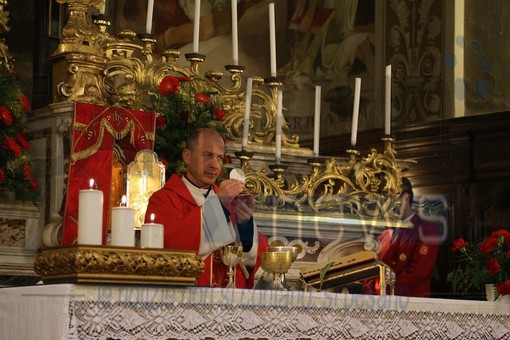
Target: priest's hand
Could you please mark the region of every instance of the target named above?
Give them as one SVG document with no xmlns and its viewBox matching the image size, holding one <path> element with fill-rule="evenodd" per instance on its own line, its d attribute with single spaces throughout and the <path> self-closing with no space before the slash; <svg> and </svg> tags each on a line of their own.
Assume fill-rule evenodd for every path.
<svg viewBox="0 0 510 340">
<path fill-rule="evenodd" d="M 216 193 L 220 201 L 225 207 L 232 203 L 233 200 L 242 192 L 244 188 L 244 184 L 242 181 L 235 179 L 226 179 L 221 182 L 218 190 Z"/>
<path fill-rule="evenodd" d="M 256 204 L 255 203 L 255 199 L 253 195 L 248 194 L 246 195 L 241 195 L 235 198 L 232 203 L 235 212 L 237 217 L 237 222 L 242 224 L 248 222 L 252 218 L 255 208 Z"/>
</svg>

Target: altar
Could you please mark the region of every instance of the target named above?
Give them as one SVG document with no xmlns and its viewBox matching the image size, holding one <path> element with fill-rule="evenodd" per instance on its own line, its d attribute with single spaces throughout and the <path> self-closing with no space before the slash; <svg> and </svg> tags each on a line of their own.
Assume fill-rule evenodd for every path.
<svg viewBox="0 0 510 340">
<path fill-rule="evenodd" d="M 450 339 L 507 339 L 510 335 L 510 305 L 499 302 L 361 295 L 324 292 L 277 291 L 158 286 L 78 284 L 55 284 L 0 289 L 0 338 L 5 340 L 18 339 L 227 339 Z"/>
</svg>

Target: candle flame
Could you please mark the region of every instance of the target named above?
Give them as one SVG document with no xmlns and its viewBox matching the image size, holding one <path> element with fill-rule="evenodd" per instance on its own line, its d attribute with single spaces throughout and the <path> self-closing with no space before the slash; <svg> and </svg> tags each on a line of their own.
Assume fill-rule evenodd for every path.
<svg viewBox="0 0 510 340">
<path fill-rule="evenodd" d="M 155 214 L 153 213 L 151 213 L 150 217 L 151 223 L 153 223 L 155 218 Z"/>
<path fill-rule="evenodd" d="M 94 189 L 94 179 L 91 178 L 89 181 L 89 187 L 90 189 Z"/>
<path fill-rule="evenodd" d="M 127 199 L 126 195 L 123 195 L 121 199 L 121 206 L 127 206 Z"/>
</svg>

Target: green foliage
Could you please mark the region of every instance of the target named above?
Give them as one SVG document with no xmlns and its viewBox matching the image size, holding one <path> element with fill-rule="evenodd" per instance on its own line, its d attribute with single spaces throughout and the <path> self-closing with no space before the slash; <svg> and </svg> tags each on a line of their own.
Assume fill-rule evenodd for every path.
<svg viewBox="0 0 510 340">
<path fill-rule="evenodd" d="M 24 201 L 31 201 L 35 203 L 38 198 L 39 194 L 37 187 L 37 182 L 32 176 L 32 172 L 33 164 L 29 154 L 30 144 L 26 141 L 24 128 L 27 120 L 27 115 L 30 110 L 27 98 L 23 94 L 19 85 L 12 75 L 2 70 L 0 73 L 0 189 L 15 192 L 16 199 Z"/>
</svg>

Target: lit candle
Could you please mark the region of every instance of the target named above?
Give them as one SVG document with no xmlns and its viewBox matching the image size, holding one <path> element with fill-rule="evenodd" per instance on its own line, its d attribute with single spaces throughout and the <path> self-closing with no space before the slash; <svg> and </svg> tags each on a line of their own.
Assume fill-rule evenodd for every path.
<svg viewBox="0 0 510 340">
<path fill-rule="evenodd" d="M 164 244 L 164 229 L 162 224 L 154 223 L 155 215 L 152 213 L 150 217 L 151 222 L 143 224 L 141 228 L 141 237 L 140 241 L 141 247 L 148 248 L 163 248 Z"/>
<path fill-rule="evenodd" d="M 200 20 L 200 7 L 201 3 L 200 0 L 195 0 L 194 21 L 193 42 L 193 52 L 195 53 L 199 53 L 199 40 Z"/>
<path fill-rule="evenodd" d="M 117 246 L 134 247 L 135 243 L 135 209 L 127 207 L 127 199 L 125 195 L 122 198 L 122 202 L 120 206 L 112 208 L 112 231 L 111 246 Z"/>
<path fill-rule="evenodd" d="M 386 68 L 385 81 L 385 135 L 390 135 L 391 131 L 391 80 L 392 66 L 387 64 Z"/>
<path fill-rule="evenodd" d="M 104 0 L 103 4 L 102 5 L 99 10 L 99 14 L 102 15 L 106 14 L 105 13 L 106 5 L 106 0 Z"/>
<path fill-rule="evenodd" d="M 151 35 L 152 31 L 153 11 L 154 9 L 154 0 L 148 0 L 147 7 L 146 26 L 146 33 Z"/>
<path fill-rule="evenodd" d="M 361 83 L 361 78 L 356 78 L 355 81 L 355 90 L 354 95 L 353 114 L 352 122 L 351 141 L 351 145 L 354 146 L 356 145 L 357 137 L 358 120 L 359 112 L 360 93 Z"/>
<path fill-rule="evenodd" d="M 282 133 L 282 108 L 283 94 L 281 90 L 278 91 L 277 106 L 276 126 L 275 143 L 275 152 L 276 164 L 280 164 L 281 158 Z"/>
<path fill-rule="evenodd" d="M 89 189 L 80 190 L 79 195 L 78 220 L 78 244 L 95 245 L 102 245 L 103 233 L 102 223 L 103 221 L 103 192 L 99 190 L 94 189 L 94 180 L 90 178 L 89 185 Z"/>
<path fill-rule="evenodd" d="M 314 139 L 313 150 L 314 156 L 318 156 L 319 154 L 320 131 L 320 120 L 321 98 L 321 87 L 319 86 L 315 86 L 315 104 L 314 125 Z"/>
<path fill-rule="evenodd" d="M 242 143 L 242 150 L 246 150 L 248 142 L 248 134 L 250 122 L 251 101 L 252 93 L 252 89 L 253 79 L 248 77 L 247 82 L 245 97 L 245 110 L 243 126 Z"/>
<path fill-rule="evenodd" d="M 238 65 L 239 60 L 238 51 L 238 32 L 237 5 L 237 0 L 231 0 L 231 4 L 232 36 L 232 55 L 233 63 L 234 65 Z"/>
<path fill-rule="evenodd" d="M 270 44 L 270 69 L 271 75 L 272 77 L 276 77 L 277 73 L 276 68 L 276 44 L 275 21 L 275 3 L 273 2 L 269 4 L 269 22 Z"/>
</svg>

